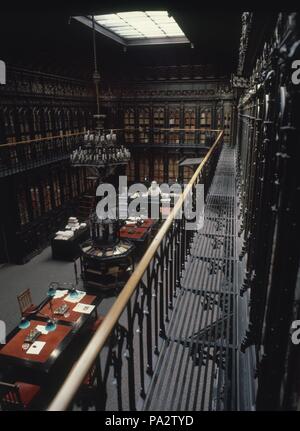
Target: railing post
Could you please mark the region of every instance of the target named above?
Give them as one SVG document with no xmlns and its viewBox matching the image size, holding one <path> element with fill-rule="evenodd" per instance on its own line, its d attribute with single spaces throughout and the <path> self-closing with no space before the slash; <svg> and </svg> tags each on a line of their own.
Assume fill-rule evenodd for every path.
<svg viewBox="0 0 300 431">
<path fill-rule="evenodd" d="M 153 356 L 152 347 L 152 286 L 150 280 L 150 271 L 148 266 L 146 275 L 147 279 L 147 291 L 146 289 L 147 295 L 147 306 L 148 312 L 146 316 L 147 332 L 147 365 L 146 370 L 147 374 L 152 375 L 153 371 L 153 363 L 152 354 Z"/>
<path fill-rule="evenodd" d="M 128 327 L 127 338 L 127 342 L 125 356 L 127 360 L 128 366 L 128 381 L 129 403 L 129 408 L 132 412 L 136 410 L 135 391 L 135 382 L 134 359 L 133 336 L 133 321 L 130 300 L 127 305 L 127 321 Z"/>
</svg>

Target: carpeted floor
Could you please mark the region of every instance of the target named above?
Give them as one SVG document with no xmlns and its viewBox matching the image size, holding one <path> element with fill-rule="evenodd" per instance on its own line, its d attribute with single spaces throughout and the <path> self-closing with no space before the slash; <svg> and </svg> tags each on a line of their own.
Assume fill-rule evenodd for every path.
<svg viewBox="0 0 300 431">
<path fill-rule="evenodd" d="M 0 320 L 5 321 L 7 334 L 20 322 L 20 313 L 17 299 L 17 295 L 23 292 L 25 289 L 30 288 L 34 304 L 39 304 L 46 296 L 49 283 L 53 281 L 64 282 L 75 282 L 74 263 L 52 260 L 51 253 L 51 248 L 47 247 L 45 250 L 25 265 L 6 265 L 0 268 Z M 99 310 L 99 314 L 105 314 L 115 299 L 113 296 L 112 298 L 107 298 L 100 303 Z M 79 288 L 82 288 L 82 282 L 79 275 Z M 79 272 L 79 260 L 77 263 L 78 271 Z"/>
</svg>

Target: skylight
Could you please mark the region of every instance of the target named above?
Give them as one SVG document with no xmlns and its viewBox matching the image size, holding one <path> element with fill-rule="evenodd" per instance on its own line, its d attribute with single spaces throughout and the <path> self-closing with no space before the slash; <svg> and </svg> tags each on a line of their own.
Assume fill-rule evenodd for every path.
<svg viewBox="0 0 300 431">
<path fill-rule="evenodd" d="M 99 15 L 95 15 L 96 30 L 126 45 L 156 44 L 169 43 L 188 43 L 189 41 L 173 17 L 169 16 L 167 11 L 137 11 L 133 12 L 124 12 L 111 14 Z M 83 17 L 75 17 L 80 21 L 91 26 L 91 18 Z"/>
</svg>

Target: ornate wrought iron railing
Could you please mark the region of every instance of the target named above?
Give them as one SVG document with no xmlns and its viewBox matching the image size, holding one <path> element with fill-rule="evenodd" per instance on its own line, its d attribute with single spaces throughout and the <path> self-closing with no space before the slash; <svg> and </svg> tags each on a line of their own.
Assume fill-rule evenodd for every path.
<svg viewBox="0 0 300 431">
<path fill-rule="evenodd" d="M 77 148 L 81 143 L 85 132 L 77 132 L 47 137 L 43 137 L 35 139 L 0 145 L 0 177 L 4 177 L 38 167 L 61 160 L 68 159 L 73 150 Z M 210 130 L 204 129 L 151 129 L 151 131 L 144 129 L 112 129 L 113 132 L 117 134 L 117 141 L 119 144 L 139 146 L 155 145 L 160 146 L 164 145 L 184 148 L 195 147 L 209 148 L 213 143 L 217 135 L 218 130 Z M 111 132 L 111 128 L 107 132 Z"/>
<path fill-rule="evenodd" d="M 72 407 L 73 402 L 80 400 L 82 384 L 91 369 L 96 366 L 97 374 L 97 384 L 93 389 L 92 398 L 97 410 L 135 410 L 141 408 L 145 398 L 161 347 L 165 339 L 166 330 L 177 296 L 180 292 L 181 273 L 185 265 L 194 231 L 186 229 L 186 219 L 177 217 L 185 202 L 194 190 L 197 184 L 202 183 L 206 192 L 209 188 L 220 153 L 223 131 L 219 131 L 217 138 L 200 164 L 183 192 L 124 287 L 99 327 L 93 335 L 77 361 L 74 365 L 47 410 L 66 410 Z"/>
<path fill-rule="evenodd" d="M 47 137 L 43 137 L 31 140 L 17 141 L 19 142 L 0 145 L 0 177 L 4 177 L 35 168 L 51 163 L 69 158 L 73 150 L 77 148 L 83 142 L 83 135 L 87 132 L 77 132 Z M 118 128 L 113 130 L 117 135 L 118 140 L 122 143 L 123 139 L 122 131 Z M 112 132 L 110 128 L 107 132 L 108 133 Z"/>
<path fill-rule="evenodd" d="M 65 134 L 49 137 L 44 137 L 36 139 L 1 145 L 0 146 L 0 177 L 3 177 L 11 175 L 41 166 L 68 158 L 73 150 L 78 147 L 85 131 L 77 133 Z"/>
</svg>

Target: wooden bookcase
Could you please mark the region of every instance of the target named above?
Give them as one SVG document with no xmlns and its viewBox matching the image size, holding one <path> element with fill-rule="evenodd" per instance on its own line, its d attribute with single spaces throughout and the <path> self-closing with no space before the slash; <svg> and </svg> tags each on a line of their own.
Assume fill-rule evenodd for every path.
<svg viewBox="0 0 300 431">
<path fill-rule="evenodd" d="M 157 106 L 153 107 L 153 126 L 154 130 L 153 135 L 153 140 L 154 144 L 164 144 L 165 142 L 165 138 L 166 134 L 164 130 L 160 130 L 165 128 L 165 108 L 163 107 L 162 107 Z"/>
<path fill-rule="evenodd" d="M 140 107 L 138 113 L 138 136 L 139 144 L 148 144 L 149 142 L 149 138 L 150 118 L 150 109 L 146 107 Z"/>
<path fill-rule="evenodd" d="M 196 108 L 194 107 L 186 107 L 184 111 L 184 128 L 187 129 L 191 129 L 191 131 L 185 132 L 185 136 L 184 140 L 186 144 L 193 144 L 196 142 L 195 137 L 195 132 L 196 131 L 192 130 L 196 128 Z"/>
<path fill-rule="evenodd" d="M 180 108 L 178 107 L 171 107 L 169 110 L 168 128 L 172 129 L 179 129 L 180 127 Z M 179 132 L 173 132 L 169 131 L 169 137 L 168 142 L 171 144 L 179 144 L 180 142 L 180 136 Z"/>
<path fill-rule="evenodd" d="M 135 124 L 135 116 L 134 109 L 129 108 L 125 110 L 124 115 L 124 128 L 125 130 L 124 135 L 124 139 L 126 144 L 133 144 L 134 142 L 134 130 L 136 125 Z"/>
</svg>

